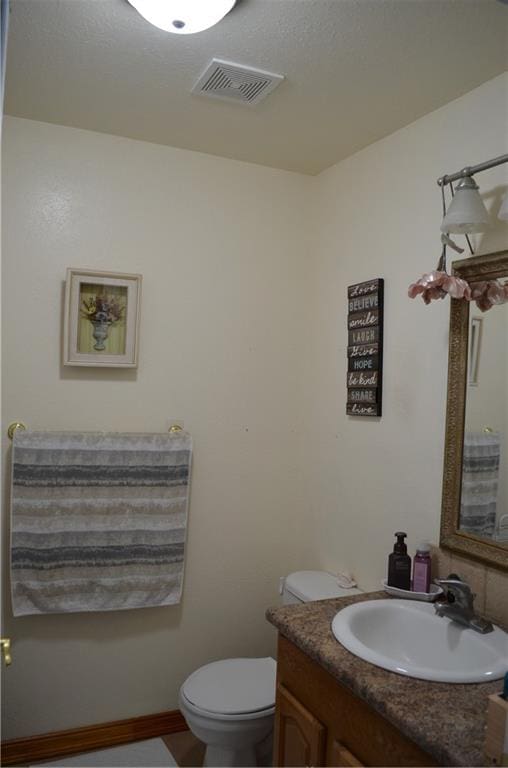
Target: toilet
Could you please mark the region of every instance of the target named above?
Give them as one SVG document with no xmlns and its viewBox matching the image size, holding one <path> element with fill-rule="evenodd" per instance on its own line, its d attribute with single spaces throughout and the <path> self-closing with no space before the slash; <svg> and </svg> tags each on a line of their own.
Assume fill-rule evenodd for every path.
<svg viewBox="0 0 508 768">
<path fill-rule="evenodd" d="M 204 766 L 216 766 L 231 767 L 271 765 L 272 735 L 275 707 L 276 663 L 273 658 L 237 658 L 215 661 L 199 668 L 188 677 L 180 688 L 179 706 L 191 732 L 206 745 Z M 351 595 L 362 591 L 357 588 L 345 589 L 339 586 L 336 576 L 322 571 L 298 571 L 281 580 L 280 589 L 283 605 Z"/>
</svg>

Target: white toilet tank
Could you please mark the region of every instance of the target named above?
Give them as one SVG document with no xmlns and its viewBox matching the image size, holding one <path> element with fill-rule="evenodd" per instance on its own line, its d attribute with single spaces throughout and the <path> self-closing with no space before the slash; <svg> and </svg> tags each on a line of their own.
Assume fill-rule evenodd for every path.
<svg viewBox="0 0 508 768">
<path fill-rule="evenodd" d="M 282 596 L 282 602 L 284 605 L 354 595 L 363 592 L 358 587 L 346 588 L 340 586 L 338 582 L 337 577 L 330 573 L 322 571 L 308 571 L 299 571 L 292 573 L 285 578 L 281 579 L 279 592 Z"/>
</svg>

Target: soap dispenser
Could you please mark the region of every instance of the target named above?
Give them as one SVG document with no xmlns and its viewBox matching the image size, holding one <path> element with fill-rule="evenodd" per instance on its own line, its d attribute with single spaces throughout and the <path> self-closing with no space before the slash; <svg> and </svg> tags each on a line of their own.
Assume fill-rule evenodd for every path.
<svg viewBox="0 0 508 768">
<path fill-rule="evenodd" d="M 429 593 L 430 589 L 431 573 L 431 566 L 430 545 L 427 541 L 417 546 L 416 554 L 413 560 L 413 580 L 412 587 L 413 591 L 423 593 Z"/>
<path fill-rule="evenodd" d="M 388 567 L 388 586 L 390 586 L 410 591 L 411 587 L 411 559 L 407 552 L 407 547 L 404 541 L 407 535 L 405 532 L 396 532 L 395 535 L 397 539 L 393 551 L 389 556 Z"/>
</svg>

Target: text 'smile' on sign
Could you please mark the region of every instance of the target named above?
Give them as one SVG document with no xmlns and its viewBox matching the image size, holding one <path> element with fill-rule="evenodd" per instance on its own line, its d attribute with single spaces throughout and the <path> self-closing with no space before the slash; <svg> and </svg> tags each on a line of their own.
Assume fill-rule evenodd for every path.
<svg viewBox="0 0 508 768">
<path fill-rule="evenodd" d="M 383 278 L 379 278 L 348 286 L 348 345 L 347 402 L 346 411 L 349 416 L 382 416 L 382 373 L 383 351 L 383 316 L 384 282 Z"/>
</svg>

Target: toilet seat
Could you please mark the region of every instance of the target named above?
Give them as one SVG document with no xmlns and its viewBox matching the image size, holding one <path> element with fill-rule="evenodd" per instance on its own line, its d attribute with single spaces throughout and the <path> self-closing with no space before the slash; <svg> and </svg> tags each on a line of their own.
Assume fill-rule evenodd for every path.
<svg viewBox="0 0 508 768">
<path fill-rule="evenodd" d="M 226 714 L 216 713 L 199 707 L 193 704 L 188 700 L 180 688 L 180 707 L 183 711 L 186 710 L 190 713 L 208 719 L 206 720 L 239 723 L 245 721 L 254 720 L 275 714 L 275 704 L 265 710 L 258 710 L 253 712 L 237 714 Z"/>
<path fill-rule="evenodd" d="M 276 663 L 275 659 L 269 658 L 250 658 L 228 659 L 210 663 L 200 668 L 190 675 L 182 686 L 180 692 L 187 706 L 197 714 L 202 713 L 213 719 L 251 719 L 269 714 L 274 711 L 275 700 Z"/>
</svg>

